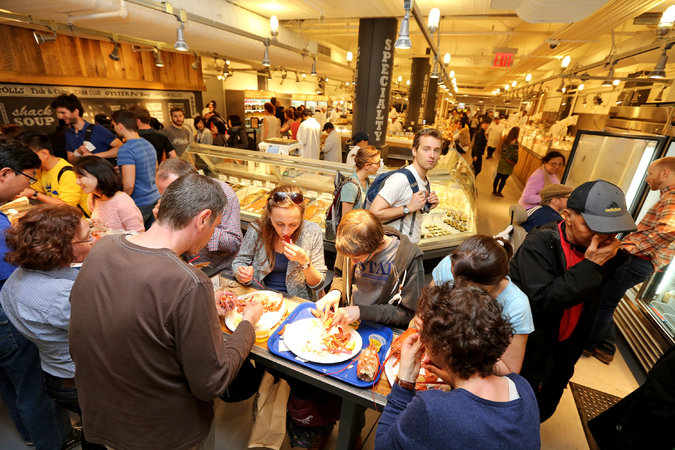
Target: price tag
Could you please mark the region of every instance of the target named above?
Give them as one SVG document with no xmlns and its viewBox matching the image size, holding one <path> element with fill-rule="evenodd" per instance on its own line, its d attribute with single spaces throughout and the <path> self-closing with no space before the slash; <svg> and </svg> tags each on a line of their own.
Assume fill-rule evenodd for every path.
<svg viewBox="0 0 675 450">
<path fill-rule="evenodd" d="M 332 202 L 333 198 L 333 195 L 330 193 L 321 193 L 319 197 L 320 199 L 324 199 Z"/>
<path fill-rule="evenodd" d="M 251 184 L 251 180 L 247 179 L 241 179 L 240 181 L 243 185 L 248 186 L 252 185 Z"/>
<path fill-rule="evenodd" d="M 262 187 L 263 185 L 262 181 L 258 180 L 253 180 L 252 183 L 253 186 L 258 187 Z"/>
<path fill-rule="evenodd" d="M 315 191 L 307 191 L 307 192 L 306 196 L 312 198 L 317 198 L 319 196 L 317 192 Z"/>
<path fill-rule="evenodd" d="M 238 178 L 233 176 L 229 176 L 228 179 L 230 182 L 235 183 L 239 183 L 239 179 Z"/>
<path fill-rule="evenodd" d="M 270 189 L 274 189 L 276 186 L 275 184 L 269 181 L 265 182 L 265 187 Z"/>
</svg>

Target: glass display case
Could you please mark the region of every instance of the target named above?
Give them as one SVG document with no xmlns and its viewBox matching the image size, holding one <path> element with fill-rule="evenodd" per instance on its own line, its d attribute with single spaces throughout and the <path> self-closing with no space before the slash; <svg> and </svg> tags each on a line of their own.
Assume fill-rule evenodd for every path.
<svg viewBox="0 0 675 450">
<path fill-rule="evenodd" d="M 181 156 L 206 174 L 229 184 L 234 190 L 240 202 L 242 224 L 244 228 L 259 217 L 264 208 L 268 191 L 281 184 L 295 184 L 302 190 L 309 202 L 305 211 L 305 218 L 325 228 L 325 214 L 333 199 L 335 173 L 351 174 L 354 169 L 347 164 L 239 149 L 194 144 Z M 432 190 L 436 191 L 441 204 L 424 217 L 422 225 L 423 237 L 419 244 L 427 259 L 447 255 L 449 249 L 455 247 L 468 237 L 476 233 L 475 216 L 475 201 L 476 197 L 473 173 L 463 158 L 453 151 L 442 157 L 437 167 L 428 174 Z M 390 169 L 382 168 L 379 173 Z"/>
<path fill-rule="evenodd" d="M 580 130 L 577 134 L 563 175 L 562 182 L 571 186 L 575 187 L 585 182 L 600 179 L 606 180 L 619 186 L 625 192 L 628 209 L 635 218 L 642 199 L 648 188 L 643 181 L 649 164 L 660 155 L 665 147 L 667 137 L 652 135 L 634 135 Z"/>
<path fill-rule="evenodd" d="M 549 151 L 558 151 L 567 157 L 572 149 L 573 138 L 570 135 L 560 139 L 553 137 L 546 127 L 541 124 L 536 125 L 522 126 L 519 138 L 520 145 L 526 148 L 541 158 L 546 155 Z"/>
</svg>

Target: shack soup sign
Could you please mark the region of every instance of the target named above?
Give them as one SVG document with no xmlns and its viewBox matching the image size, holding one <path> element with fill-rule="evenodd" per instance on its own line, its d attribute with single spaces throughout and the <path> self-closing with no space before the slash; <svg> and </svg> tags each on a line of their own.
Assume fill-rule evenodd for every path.
<svg viewBox="0 0 675 450">
<path fill-rule="evenodd" d="M 196 112 L 195 92 L 99 88 L 37 85 L 0 84 L 0 124 L 16 124 L 26 129 L 44 132 L 52 132 L 58 123 L 56 113 L 50 105 L 54 98 L 62 94 L 75 94 L 83 104 L 85 121 L 93 122 L 94 116 L 99 113 L 104 113 L 109 115 L 114 111 L 128 108 L 134 105 L 141 105 L 148 109 L 151 115 L 167 126 L 169 119 L 169 110 L 173 107 L 180 107 L 184 109 L 187 117 L 194 116 Z"/>
</svg>

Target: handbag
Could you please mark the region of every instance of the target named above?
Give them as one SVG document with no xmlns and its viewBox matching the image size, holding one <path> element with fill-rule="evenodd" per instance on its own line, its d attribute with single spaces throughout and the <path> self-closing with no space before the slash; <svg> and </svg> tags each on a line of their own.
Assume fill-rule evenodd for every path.
<svg viewBox="0 0 675 450">
<path fill-rule="evenodd" d="M 284 440 L 286 432 L 286 411 L 290 388 L 287 382 L 281 378 L 277 379 L 268 372 L 265 372 L 255 399 L 253 405 L 253 425 L 248 444 L 248 448 L 262 447 L 279 450 Z"/>
</svg>

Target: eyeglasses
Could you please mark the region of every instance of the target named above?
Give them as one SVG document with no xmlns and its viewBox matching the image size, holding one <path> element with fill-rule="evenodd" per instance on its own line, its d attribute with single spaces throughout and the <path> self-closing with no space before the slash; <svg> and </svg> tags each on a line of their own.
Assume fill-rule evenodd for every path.
<svg viewBox="0 0 675 450">
<path fill-rule="evenodd" d="M 298 205 L 302 204 L 304 200 L 303 194 L 295 192 L 285 192 L 277 192 L 272 195 L 271 199 L 273 204 L 276 205 L 282 202 L 288 198 L 294 203 Z"/>
<path fill-rule="evenodd" d="M 35 178 L 20 171 L 16 169 L 11 169 L 16 173 L 22 175 L 28 178 L 31 182 L 31 184 L 37 183 L 38 180 Z"/>
</svg>

